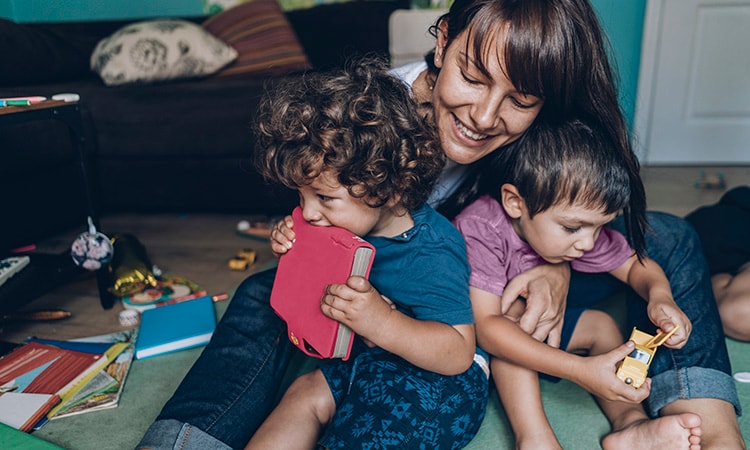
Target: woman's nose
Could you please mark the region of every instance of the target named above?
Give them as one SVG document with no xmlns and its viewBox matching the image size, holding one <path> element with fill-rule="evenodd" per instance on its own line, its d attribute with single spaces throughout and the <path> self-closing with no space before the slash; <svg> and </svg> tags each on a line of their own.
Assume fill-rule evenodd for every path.
<svg viewBox="0 0 750 450">
<path fill-rule="evenodd" d="M 473 118 L 475 125 L 478 129 L 478 131 L 487 131 L 496 129 L 501 120 L 501 114 L 502 100 L 497 95 L 489 94 L 480 99 L 476 104 L 474 109 Z"/>
</svg>

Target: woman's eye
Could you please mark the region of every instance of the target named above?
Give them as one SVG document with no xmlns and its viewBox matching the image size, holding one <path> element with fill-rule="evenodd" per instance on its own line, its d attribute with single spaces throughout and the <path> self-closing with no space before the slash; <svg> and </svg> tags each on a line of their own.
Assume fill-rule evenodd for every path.
<svg viewBox="0 0 750 450">
<path fill-rule="evenodd" d="M 477 85 L 481 84 L 480 81 L 463 71 L 461 71 L 461 75 L 465 82 L 469 83 L 467 84 Z"/>
<path fill-rule="evenodd" d="M 512 100 L 515 105 L 519 108 L 524 109 L 531 109 L 535 107 L 537 103 L 537 102 L 522 101 L 517 98 L 514 97 Z"/>
</svg>

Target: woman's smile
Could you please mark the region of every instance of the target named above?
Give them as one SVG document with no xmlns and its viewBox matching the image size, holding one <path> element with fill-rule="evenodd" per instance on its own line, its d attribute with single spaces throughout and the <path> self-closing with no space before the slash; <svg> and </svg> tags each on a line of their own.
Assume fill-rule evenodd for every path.
<svg viewBox="0 0 750 450">
<path fill-rule="evenodd" d="M 485 134 L 480 134 L 471 130 L 467 127 L 454 115 L 454 122 L 459 132 L 470 139 L 475 141 L 486 140 L 489 136 Z"/>
</svg>

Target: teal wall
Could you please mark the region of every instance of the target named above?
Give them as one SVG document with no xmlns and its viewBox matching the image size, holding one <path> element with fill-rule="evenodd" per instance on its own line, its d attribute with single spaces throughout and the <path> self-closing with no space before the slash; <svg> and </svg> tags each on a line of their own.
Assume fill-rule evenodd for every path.
<svg viewBox="0 0 750 450">
<path fill-rule="evenodd" d="M 12 19 L 18 22 L 44 22 L 97 20 L 179 16 L 197 16 L 203 14 L 201 0 L 152 0 L 148 1 L 140 0 L 0 0 L 0 16 Z"/>
<path fill-rule="evenodd" d="M 20 22 L 67 21 L 101 19 L 115 19 L 180 16 L 198 16 L 203 14 L 202 0 L 11 0 L 0 0 L 0 17 L 5 17 Z M 641 40 L 647 0 L 591 0 L 599 16 L 613 48 L 615 64 L 619 75 L 620 100 L 626 117 L 632 126 L 634 116 L 641 48 Z"/>
<path fill-rule="evenodd" d="M 620 100 L 624 113 L 632 128 L 634 120 L 641 52 L 641 44 L 646 6 L 646 0 L 591 0 L 600 18 L 602 26 L 607 34 L 614 53 L 614 60 L 619 76 L 619 84 Z"/>
</svg>

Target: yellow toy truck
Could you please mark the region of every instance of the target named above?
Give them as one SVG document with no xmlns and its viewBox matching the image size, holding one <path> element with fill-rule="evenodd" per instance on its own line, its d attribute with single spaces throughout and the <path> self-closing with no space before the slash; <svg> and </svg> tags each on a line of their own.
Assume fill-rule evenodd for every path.
<svg viewBox="0 0 750 450">
<path fill-rule="evenodd" d="M 631 385 L 637 389 L 643 384 L 647 376 L 648 369 L 658 346 L 662 345 L 680 326 L 675 326 L 672 330 L 666 333 L 662 332 L 654 336 L 639 330 L 634 327 L 632 332 L 630 338 L 635 344 L 635 348 L 619 365 L 616 375 L 627 384 Z"/>
</svg>

